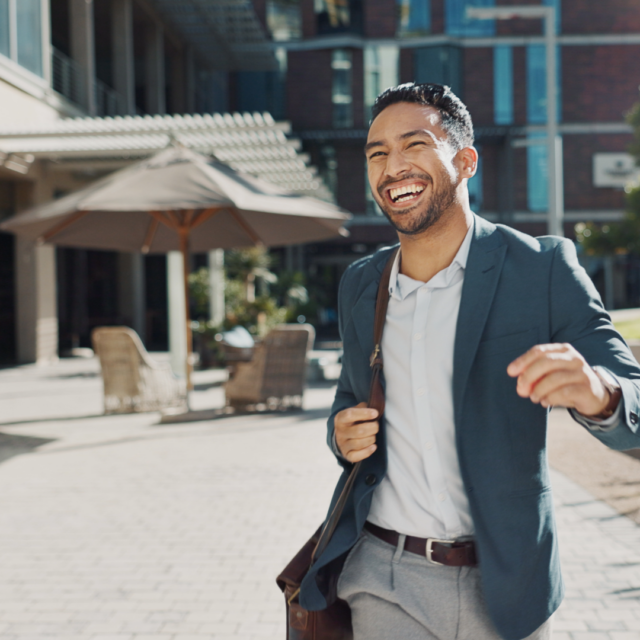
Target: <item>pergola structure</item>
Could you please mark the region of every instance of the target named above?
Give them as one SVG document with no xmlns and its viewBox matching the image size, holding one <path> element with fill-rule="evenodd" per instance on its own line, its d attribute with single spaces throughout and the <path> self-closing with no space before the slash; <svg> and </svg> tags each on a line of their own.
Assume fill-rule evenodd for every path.
<svg viewBox="0 0 640 640">
<path fill-rule="evenodd" d="M 187 147 L 205 154 L 213 155 L 237 170 L 260 177 L 280 187 L 299 193 L 329 201 L 333 198 L 314 167 L 308 165 L 308 155 L 299 152 L 300 141 L 287 137 L 291 126 L 285 122 L 275 122 L 269 113 L 215 114 L 202 115 L 138 116 L 64 119 L 47 126 L 24 130 L 0 130 L 0 165 L 21 173 L 28 173 L 31 164 L 37 160 L 48 160 L 54 170 L 104 172 L 117 169 L 141 158 L 149 156 L 176 141 Z"/>
</svg>

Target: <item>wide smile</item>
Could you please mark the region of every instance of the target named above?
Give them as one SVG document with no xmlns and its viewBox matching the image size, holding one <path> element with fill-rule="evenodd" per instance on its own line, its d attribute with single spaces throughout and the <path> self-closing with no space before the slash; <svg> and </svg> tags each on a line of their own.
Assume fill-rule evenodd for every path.
<svg viewBox="0 0 640 640">
<path fill-rule="evenodd" d="M 424 184 L 415 182 L 388 188 L 385 193 L 387 200 L 393 205 L 398 206 L 411 204 L 418 200 L 426 187 Z"/>
</svg>

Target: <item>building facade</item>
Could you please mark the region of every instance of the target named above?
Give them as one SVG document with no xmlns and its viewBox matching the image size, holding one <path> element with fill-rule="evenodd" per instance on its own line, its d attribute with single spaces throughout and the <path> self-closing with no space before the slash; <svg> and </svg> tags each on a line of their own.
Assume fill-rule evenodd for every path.
<svg viewBox="0 0 640 640">
<path fill-rule="evenodd" d="M 305 266 L 313 272 L 331 263 L 334 286 L 348 262 L 396 238 L 375 205 L 366 183 L 363 149 L 372 102 L 383 88 L 407 81 L 447 83 L 466 102 L 473 118 L 480 157 L 479 174 L 469 183 L 473 210 L 489 219 L 538 236 L 547 230 L 546 83 L 545 54 L 541 19 L 467 20 L 467 6 L 537 5 L 538 0 L 253 0 L 256 12 L 278 46 L 279 71 L 266 74 L 234 74 L 229 91 L 230 108 L 240 110 L 262 105 L 290 121 L 295 132 L 333 190 L 338 203 L 356 215 L 349 239 L 324 248 L 308 247 Z M 621 219 L 625 204 L 624 184 L 635 171 L 626 150 L 632 136 L 624 115 L 640 97 L 640 5 L 633 0 L 612 0 L 604 4 L 572 0 L 543 0 L 556 9 L 558 113 L 559 131 L 563 141 L 564 205 L 564 234 L 573 238 L 575 225 L 586 221 L 609 222 Z M 616 264 L 592 260 L 587 266 L 609 307 L 640 305 L 635 261 L 621 258 Z"/>
<path fill-rule="evenodd" d="M 181 117 L 157 120 L 165 114 L 197 114 L 227 111 L 228 71 L 278 68 L 271 46 L 250 2 L 223 3 L 213 0 L 45 0 L 0 0 L 0 220 L 75 190 L 108 173 L 152 152 L 187 130 L 195 148 L 216 149 L 210 132 L 244 127 L 278 142 L 285 158 L 297 155 L 284 140 L 284 128 L 261 116 L 202 118 Z M 101 324 L 124 324 L 134 327 L 150 347 L 168 347 L 167 307 L 171 293 L 165 257 L 39 246 L 0 232 L 0 365 L 18 362 L 49 362 L 68 349 L 90 346 L 90 329 Z M 307 176 L 302 158 L 294 158 L 303 168 L 298 172 Z M 86 118 L 75 123 L 68 118 Z"/>
</svg>

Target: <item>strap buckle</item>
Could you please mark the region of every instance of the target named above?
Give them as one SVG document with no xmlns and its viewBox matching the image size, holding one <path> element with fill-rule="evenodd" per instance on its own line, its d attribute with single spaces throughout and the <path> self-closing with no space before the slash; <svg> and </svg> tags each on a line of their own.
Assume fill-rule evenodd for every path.
<svg viewBox="0 0 640 640">
<path fill-rule="evenodd" d="M 374 350 L 371 355 L 370 360 L 370 367 L 373 368 L 374 364 L 375 361 L 380 353 L 380 345 L 376 343 Z"/>
<path fill-rule="evenodd" d="M 452 545 L 456 542 L 453 540 L 447 540 L 431 538 L 426 538 L 426 545 L 425 554 L 428 561 L 436 565 L 445 566 L 444 564 L 437 561 L 433 559 L 433 544 L 438 543 Z"/>
</svg>

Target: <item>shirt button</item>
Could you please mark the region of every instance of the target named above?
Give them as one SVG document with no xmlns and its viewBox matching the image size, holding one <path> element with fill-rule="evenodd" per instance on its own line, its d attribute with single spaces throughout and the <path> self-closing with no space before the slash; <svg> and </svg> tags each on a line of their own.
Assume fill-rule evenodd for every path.
<svg viewBox="0 0 640 640">
<path fill-rule="evenodd" d="M 415 334 L 414 335 L 414 340 L 418 341 L 420 340 L 422 336 L 421 333 L 417 333 Z"/>
<path fill-rule="evenodd" d="M 368 474 L 365 479 L 365 484 L 368 486 L 373 486 L 377 481 L 377 477 L 373 474 Z"/>
<path fill-rule="evenodd" d="M 425 449 L 428 451 L 429 451 L 433 448 L 433 444 L 431 442 L 427 442 L 425 445 Z"/>
<path fill-rule="evenodd" d="M 425 389 L 422 387 L 417 390 L 417 394 L 420 396 L 423 396 L 425 392 Z"/>
<path fill-rule="evenodd" d="M 439 493 L 438 496 L 438 500 L 442 502 L 443 501 L 445 500 L 445 494 L 443 493 Z"/>
</svg>

